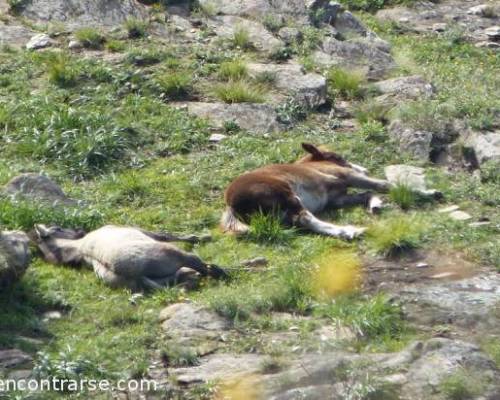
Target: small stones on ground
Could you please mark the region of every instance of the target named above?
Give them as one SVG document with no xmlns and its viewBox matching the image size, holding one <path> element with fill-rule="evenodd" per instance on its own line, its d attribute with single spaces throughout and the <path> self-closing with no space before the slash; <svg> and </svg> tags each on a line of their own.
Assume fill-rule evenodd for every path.
<svg viewBox="0 0 500 400">
<path fill-rule="evenodd" d="M 500 40 L 500 26 L 493 26 L 484 30 L 484 34 L 490 38 L 490 40 L 495 40 L 493 41 Z"/>
<path fill-rule="evenodd" d="M 455 272 L 447 271 L 449 272 L 444 272 L 436 274 L 430 276 L 430 278 L 435 279 L 440 279 L 449 278 L 457 275 L 456 274 Z"/>
<path fill-rule="evenodd" d="M 481 5 L 474 6 L 470 8 L 467 10 L 467 14 L 481 16 L 489 16 L 494 13 L 492 6 L 491 6 L 487 4 L 479 4 Z"/>
<path fill-rule="evenodd" d="M 20 350 L 16 349 L 6 349 L 4 350 L 0 350 L 0 369 L 14 368 L 20 366 L 24 364 L 32 361 L 32 357 L 28 354 Z"/>
<path fill-rule="evenodd" d="M 53 43 L 50 37 L 46 34 L 37 34 L 30 39 L 26 45 L 26 49 L 31 50 L 35 50 L 48 47 L 52 45 Z"/>
<path fill-rule="evenodd" d="M 77 40 L 70 40 L 70 42 L 68 44 L 68 48 L 73 50 L 80 49 L 83 47 L 81 43 Z"/>
<path fill-rule="evenodd" d="M 421 262 L 417 263 L 415 267 L 418 268 L 428 268 L 429 266 L 429 264 L 424 262 Z"/>
<path fill-rule="evenodd" d="M 491 224 L 491 221 L 481 221 L 477 222 L 469 223 L 468 226 L 473 227 L 477 227 L 486 226 Z"/>
</svg>

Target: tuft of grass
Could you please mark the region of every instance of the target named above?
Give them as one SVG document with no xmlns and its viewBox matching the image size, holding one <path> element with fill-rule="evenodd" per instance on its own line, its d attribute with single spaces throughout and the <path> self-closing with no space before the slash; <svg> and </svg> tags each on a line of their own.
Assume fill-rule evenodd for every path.
<svg viewBox="0 0 500 400">
<path fill-rule="evenodd" d="M 257 74 L 256 74 L 254 78 L 253 79 L 256 83 L 267 87 L 270 87 L 274 85 L 277 79 L 277 73 L 273 71 L 263 71 Z"/>
<path fill-rule="evenodd" d="M 462 368 L 461 368 L 454 373 L 443 380 L 439 386 L 441 392 L 445 395 L 447 400 L 468 400 L 474 398 L 482 393 L 482 384 L 479 377 L 474 375 L 472 372 Z"/>
<path fill-rule="evenodd" d="M 161 357 L 164 362 L 170 367 L 186 367 L 193 366 L 197 365 L 199 361 L 198 356 L 194 350 L 189 347 L 185 347 L 180 344 L 169 342 L 166 346 L 161 349 Z"/>
<path fill-rule="evenodd" d="M 172 72 L 156 78 L 156 82 L 162 92 L 170 99 L 179 99 L 187 97 L 192 92 L 193 86 L 192 77 L 191 73 L 187 72 Z"/>
<path fill-rule="evenodd" d="M 402 184 L 392 187 L 389 193 L 389 198 L 394 202 L 400 206 L 404 210 L 408 210 L 416 204 L 417 200 L 417 195 L 409 186 Z"/>
<path fill-rule="evenodd" d="M 263 17 L 262 23 L 266 29 L 273 33 L 276 33 L 282 28 L 286 25 L 283 17 L 280 17 L 272 14 L 268 14 Z"/>
<path fill-rule="evenodd" d="M 253 44 L 252 44 L 248 30 L 242 27 L 237 27 L 233 33 L 231 40 L 232 45 L 237 48 L 239 48 L 243 50 L 249 50 L 253 48 Z"/>
<path fill-rule="evenodd" d="M 129 17 L 125 22 L 125 28 L 130 39 L 136 39 L 141 38 L 146 36 L 148 27 L 148 23 L 140 19 Z"/>
<path fill-rule="evenodd" d="M 284 228 L 278 215 L 276 214 L 266 214 L 261 212 L 253 215 L 250 221 L 250 230 L 247 236 L 252 240 L 262 243 L 285 243 L 295 236 L 295 229 L 288 229 Z"/>
<path fill-rule="evenodd" d="M 246 63 L 240 59 L 236 59 L 234 60 L 228 61 L 221 63 L 219 67 L 218 74 L 219 79 L 226 80 L 240 80 L 248 76 L 248 71 Z"/>
<path fill-rule="evenodd" d="M 105 41 L 104 35 L 96 29 L 91 27 L 86 27 L 88 28 L 83 28 L 78 30 L 74 33 L 76 38 L 85 48 L 92 49 L 101 49 Z"/>
<path fill-rule="evenodd" d="M 378 122 L 385 123 L 387 120 L 387 116 L 389 109 L 387 105 L 377 102 L 372 99 L 366 99 L 356 104 L 354 111 L 354 115 L 356 119 L 360 124 L 364 124 L 372 122 Z"/>
<path fill-rule="evenodd" d="M 355 294 L 337 296 L 330 304 L 321 305 L 316 309 L 315 313 L 321 316 L 329 318 L 336 322 L 340 322 L 354 330 L 358 337 L 366 341 L 374 339 L 397 339 L 402 336 L 406 328 L 403 319 L 403 314 L 400 306 L 391 302 L 384 294 L 378 294 L 370 298 L 361 298 Z"/>
<path fill-rule="evenodd" d="M 416 248 L 420 245 L 425 226 L 421 219 L 414 215 L 396 215 L 376 223 L 367 230 L 367 239 L 370 247 L 378 253 L 387 256 L 396 255 L 400 253 L 411 249 Z"/>
<path fill-rule="evenodd" d="M 237 81 L 231 81 L 215 85 L 213 92 L 214 96 L 227 103 L 263 103 L 265 100 L 263 88 L 259 86 L 243 80 L 239 80 Z"/>
<path fill-rule="evenodd" d="M 346 70 L 336 67 L 329 69 L 326 77 L 331 96 L 334 98 L 338 96 L 347 99 L 357 99 L 363 96 L 362 84 L 364 83 L 364 78 L 360 73 Z"/>
<path fill-rule="evenodd" d="M 52 83 L 60 87 L 67 88 L 75 86 L 77 84 L 80 73 L 79 69 L 74 62 L 72 62 L 71 58 L 64 54 L 58 54 L 48 59 L 47 64 L 47 69 L 49 80 Z"/>
<path fill-rule="evenodd" d="M 108 51 L 116 53 L 124 51 L 126 49 L 126 45 L 124 42 L 117 40 L 110 40 L 105 43 L 105 47 Z"/>
</svg>

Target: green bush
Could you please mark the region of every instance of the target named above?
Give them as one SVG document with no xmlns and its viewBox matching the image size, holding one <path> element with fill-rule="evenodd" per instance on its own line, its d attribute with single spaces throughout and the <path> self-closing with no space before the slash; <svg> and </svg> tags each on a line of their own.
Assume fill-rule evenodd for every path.
<svg viewBox="0 0 500 400">
<path fill-rule="evenodd" d="M 129 17 L 125 22 L 125 28 L 127 31 L 129 39 L 136 39 L 141 38 L 146 36 L 148 27 L 148 23 L 147 22 L 133 17 Z"/>
<path fill-rule="evenodd" d="M 416 204 L 417 198 L 416 194 L 409 186 L 405 185 L 398 185 L 390 189 L 389 195 L 390 199 L 397 204 L 404 210 L 407 210 L 412 207 Z"/>
<path fill-rule="evenodd" d="M 64 54 L 57 54 L 50 58 L 47 62 L 47 70 L 50 82 L 60 87 L 67 88 L 71 87 L 76 85 L 81 74 L 81 72 L 78 66 L 71 58 Z"/>
<path fill-rule="evenodd" d="M 277 216 L 272 214 L 257 213 L 251 217 L 250 228 L 248 235 L 249 238 L 258 242 L 265 243 L 284 243 L 290 240 L 294 236 L 295 232 L 293 229 L 285 229 Z"/>
</svg>

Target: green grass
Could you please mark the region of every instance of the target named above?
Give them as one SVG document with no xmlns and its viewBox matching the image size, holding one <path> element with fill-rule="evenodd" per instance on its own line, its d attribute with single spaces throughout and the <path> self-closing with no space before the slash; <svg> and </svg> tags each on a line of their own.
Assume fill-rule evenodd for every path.
<svg viewBox="0 0 500 400">
<path fill-rule="evenodd" d="M 356 99 L 362 97 L 363 93 L 362 85 L 364 82 L 363 76 L 359 73 L 345 70 L 340 68 L 334 67 L 329 70 L 326 76 L 328 85 L 332 98 L 338 97 L 350 99 Z"/>
<path fill-rule="evenodd" d="M 265 100 L 265 92 L 263 88 L 250 82 L 242 80 L 232 81 L 221 83 L 215 85 L 212 90 L 214 96 L 218 99 L 227 103 L 263 103 Z"/>
<path fill-rule="evenodd" d="M 94 28 L 83 28 L 78 30 L 74 32 L 75 37 L 85 48 L 94 49 L 101 49 L 105 41 L 105 37 L 101 32 Z"/>
<path fill-rule="evenodd" d="M 398 254 L 416 248 L 420 246 L 423 234 L 426 226 L 418 216 L 412 215 L 396 215 L 378 222 L 369 228 L 367 235 L 368 244 L 377 253 L 388 256 Z"/>
<path fill-rule="evenodd" d="M 118 40 L 107 40 L 105 44 L 105 48 L 109 51 L 115 53 L 123 52 L 126 48 L 126 43 L 123 42 Z"/>
<path fill-rule="evenodd" d="M 47 61 L 47 70 L 49 81 L 57 86 L 65 88 L 75 86 L 77 83 L 80 76 L 80 72 L 78 68 L 75 63 L 74 64 L 68 55 L 62 54 L 58 54 L 60 55 L 55 55 Z"/>
<path fill-rule="evenodd" d="M 248 70 L 245 62 L 239 58 L 235 60 L 227 61 L 220 64 L 218 74 L 219 79 L 226 80 L 240 80 L 248 76 Z"/>
</svg>

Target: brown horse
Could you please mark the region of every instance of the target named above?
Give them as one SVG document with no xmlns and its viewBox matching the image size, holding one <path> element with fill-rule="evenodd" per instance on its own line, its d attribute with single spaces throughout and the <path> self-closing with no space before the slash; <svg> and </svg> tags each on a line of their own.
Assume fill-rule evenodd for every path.
<svg viewBox="0 0 500 400">
<path fill-rule="evenodd" d="M 392 185 L 387 181 L 368 177 L 364 168 L 348 162 L 336 153 L 321 149 L 311 144 L 303 143 L 302 146 L 308 155 L 291 164 L 273 164 L 245 173 L 234 180 L 225 192 L 225 200 L 227 207 L 221 219 L 221 227 L 225 232 L 244 233 L 248 231 L 248 222 L 252 214 L 259 212 L 268 214 L 277 212 L 285 224 L 307 229 L 322 234 L 351 239 L 363 233 L 366 228 L 351 226 L 340 226 L 320 220 L 314 214 L 328 208 L 338 208 L 357 205 L 365 205 L 372 212 L 381 208 L 381 200 L 370 192 L 348 194 L 348 187 L 387 192 Z"/>
</svg>

